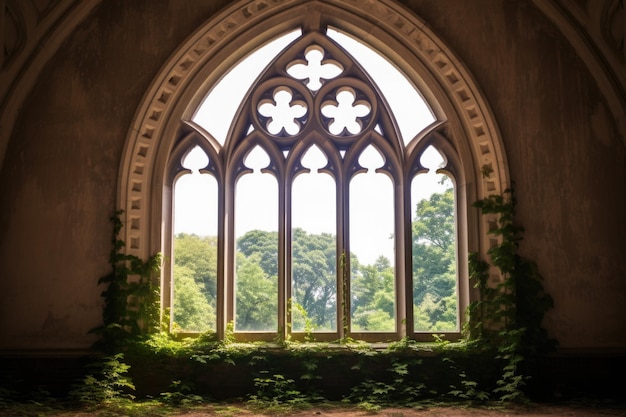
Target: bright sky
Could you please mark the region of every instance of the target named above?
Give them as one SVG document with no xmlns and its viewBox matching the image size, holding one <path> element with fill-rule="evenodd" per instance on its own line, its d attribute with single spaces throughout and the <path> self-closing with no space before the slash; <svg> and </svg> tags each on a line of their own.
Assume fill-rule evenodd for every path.
<svg viewBox="0 0 626 417">
<path fill-rule="evenodd" d="M 351 183 L 351 249 L 363 264 L 372 264 L 381 253 L 394 262 L 393 219 L 393 188 L 390 179 L 383 174 L 377 174 L 373 171 L 382 165 L 382 157 L 375 151 L 363 155 L 359 162 L 370 171 L 357 175 Z M 343 46 L 366 69 L 383 93 L 393 111 L 405 143 L 434 121 L 433 115 L 419 93 L 411 84 L 391 63 L 368 47 L 337 31 L 329 30 L 328 35 Z M 194 121 L 202 126 L 223 145 L 235 113 L 243 97 L 262 69 L 287 45 L 301 35 L 296 31 L 269 43 L 253 53 L 227 74 L 212 90 L 194 116 Z M 310 233 L 335 233 L 335 183 L 329 175 L 317 173 L 316 169 L 325 165 L 324 154 L 315 147 L 304 158 L 303 165 L 311 169 L 311 174 L 298 176 L 293 185 L 293 226 L 303 228 Z M 252 151 L 245 164 L 256 171 L 253 175 L 243 175 L 237 185 L 236 236 L 253 229 L 277 231 L 277 192 L 275 179 L 269 174 L 260 174 L 259 169 L 267 166 L 267 155 Z M 217 235 L 217 214 L 216 209 L 217 185 L 213 177 L 195 172 L 179 179 L 175 188 L 175 233 L 187 232 L 202 235 Z M 412 207 L 418 201 L 444 189 L 434 171 L 443 159 L 432 147 L 422 156 L 422 165 L 432 170 L 427 174 L 421 175 L 412 183 Z M 189 153 L 184 165 L 193 171 L 206 166 L 207 158 L 202 151 Z M 268 186 L 261 186 L 252 179 L 256 176 L 264 179 Z"/>
</svg>

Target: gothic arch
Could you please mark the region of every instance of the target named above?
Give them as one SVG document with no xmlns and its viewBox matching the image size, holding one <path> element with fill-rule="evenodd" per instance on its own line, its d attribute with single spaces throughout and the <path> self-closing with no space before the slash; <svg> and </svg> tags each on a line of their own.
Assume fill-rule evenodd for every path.
<svg viewBox="0 0 626 417">
<path fill-rule="evenodd" d="M 425 139 L 429 137 L 445 138 L 464 162 L 463 169 L 465 201 L 474 201 L 503 191 L 509 184 L 507 161 L 497 126 L 490 109 L 473 78 L 454 54 L 419 18 L 392 0 L 326 0 L 304 1 L 299 0 L 251 1 L 238 1 L 201 27 L 184 43 L 164 66 L 145 95 L 128 133 L 121 163 L 118 192 L 119 208 L 124 209 L 124 228 L 122 237 L 127 243 L 127 252 L 143 257 L 161 250 L 163 239 L 162 220 L 166 193 L 163 177 L 168 156 L 176 140 L 193 125 L 192 116 L 202 99 L 223 73 L 245 55 L 260 45 L 297 25 L 304 26 L 318 24 L 319 19 L 365 41 L 395 63 L 425 95 L 438 121 L 421 134 Z M 485 253 L 489 246 L 486 221 L 468 206 L 462 208 L 466 215 L 467 251 Z M 481 175 L 489 170 L 489 176 Z"/>
</svg>

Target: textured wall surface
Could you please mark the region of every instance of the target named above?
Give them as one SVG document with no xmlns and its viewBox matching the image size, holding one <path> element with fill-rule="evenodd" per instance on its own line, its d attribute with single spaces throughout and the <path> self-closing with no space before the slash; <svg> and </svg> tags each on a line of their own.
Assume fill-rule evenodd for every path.
<svg viewBox="0 0 626 417">
<path fill-rule="evenodd" d="M 16 120 L 0 173 L 0 336 L 0 349 L 86 349 L 94 339 L 86 333 L 100 322 L 102 305 L 97 280 L 108 272 L 111 227 L 107 219 L 115 208 L 121 155 L 128 128 L 147 88 L 166 60 L 190 34 L 228 1 L 108 0 L 102 3 L 70 34 L 39 75 Z M 626 263 L 624 259 L 626 226 L 626 149 L 618 125 L 592 75 L 575 49 L 543 13 L 525 0 L 415 0 L 402 2 L 424 20 L 458 56 L 481 87 L 500 128 L 518 200 L 518 222 L 527 229 L 521 247 L 523 254 L 537 262 L 545 280 L 545 286 L 556 302 L 546 319 L 546 326 L 563 348 L 626 349 Z"/>
<path fill-rule="evenodd" d="M 0 279 L 5 287 L 0 296 L 0 349 L 60 349 L 89 347 L 94 339 L 86 333 L 101 323 L 102 307 L 98 279 L 109 272 L 108 258 L 110 250 L 111 228 L 108 218 L 116 208 L 117 179 L 123 144 L 133 116 L 145 91 L 163 63 L 195 28 L 222 6 L 219 2 L 175 1 L 146 1 L 107 1 L 102 3 L 67 40 L 40 75 L 21 112 L 8 148 L 0 179 L 3 196 L 0 205 Z"/>
<path fill-rule="evenodd" d="M 622 140 L 592 77 L 572 47 L 540 12 L 525 2 L 496 2 L 486 0 L 467 2 L 446 1 L 416 2 L 415 9 L 456 51 L 476 78 L 491 106 L 500 127 L 508 158 L 511 178 L 516 184 L 519 223 L 527 229 L 521 247 L 521 253 L 537 262 L 545 280 L 545 288 L 554 297 L 555 307 L 546 317 L 546 325 L 563 347 L 622 347 L 626 345 L 624 311 L 626 288 L 626 264 L 623 259 L 626 228 L 623 216 L 626 211 L 626 151 Z"/>
</svg>

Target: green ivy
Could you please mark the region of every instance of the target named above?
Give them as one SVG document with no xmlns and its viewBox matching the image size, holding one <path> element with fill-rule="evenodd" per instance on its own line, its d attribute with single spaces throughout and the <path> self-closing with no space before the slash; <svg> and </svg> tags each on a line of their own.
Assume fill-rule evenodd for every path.
<svg viewBox="0 0 626 417">
<path fill-rule="evenodd" d="M 102 335 L 102 339 L 97 342 L 96 347 L 106 350 L 111 350 L 115 351 L 116 347 L 125 342 L 130 338 L 159 330 L 160 322 L 160 298 L 158 282 L 154 281 L 160 270 L 161 260 L 160 254 L 156 254 L 145 261 L 136 256 L 123 253 L 125 242 L 118 237 L 123 226 L 121 219 L 123 211 L 119 210 L 109 218 L 113 225 L 112 248 L 109 258 L 111 272 L 98 280 L 98 285 L 103 284 L 107 286 L 101 294 L 104 299 L 103 318 L 103 325 L 91 331 Z"/>
<path fill-rule="evenodd" d="M 70 392 L 69 397 L 76 403 L 89 406 L 96 406 L 108 402 L 122 402 L 130 400 L 134 398 L 128 391 L 135 391 L 135 386 L 127 375 L 130 366 L 123 362 L 124 356 L 121 352 L 112 356 L 104 357 L 88 366 L 89 372 L 80 383 L 75 385 L 74 389 Z"/>
<path fill-rule="evenodd" d="M 497 217 L 496 226 L 488 233 L 498 237 L 500 243 L 488 251 L 491 264 L 474 254 L 469 257 L 470 278 L 479 292 L 479 299 L 468 307 L 469 320 L 465 327 L 465 339 L 459 342 L 451 342 L 438 335 L 433 335 L 435 342 L 430 344 L 418 343 L 407 338 L 389 344 L 386 349 L 374 349 L 371 344 L 346 338 L 348 310 L 347 287 L 342 298 L 344 337 L 332 344 L 311 343 L 312 333 L 305 343 L 278 339 L 273 347 L 260 343 L 235 343 L 233 322 L 228 323 L 223 340 L 217 340 L 212 331 L 195 338 L 178 338 L 160 326 L 159 295 L 157 277 L 161 260 L 158 254 L 144 261 L 135 256 L 123 253 L 125 243 L 118 237 L 122 227 L 120 210 L 110 218 L 114 226 L 110 259 L 111 273 L 100 279 L 98 283 L 108 285 L 104 292 L 103 326 L 93 330 L 103 335 L 98 347 L 118 353 L 122 351 L 129 353 L 129 362 L 149 366 L 151 362 L 183 361 L 176 365 L 190 370 L 183 379 L 174 379 L 170 387 L 173 391 L 162 394 L 161 401 L 170 404 L 195 403 L 201 398 L 194 391 L 194 379 L 201 370 L 221 365 L 252 367 L 250 386 L 256 387 L 248 395 L 251 405 L 291 406 L 325 400 L 318 389 L 323 386 L 321 366 L 328 366 L 343 355 L 355 362 L 349 369 L 352 386 L 344 400 L 372 410 L 385 405 L 409 405 L 435 398 L 457 401 L 486 401 L 496 398 L 506 402 L 523 400 L 531 357 L 554 345 L 541 325 L 544 314 L 552 305 L 552 299 L 544 292 L 537 266 L 517 253 L 524 229 L 514 223 L 516 201 L 511 189 L 501 196 L 491 196 L 474 204 L 483 214 Z M 110 388 L 119 382 L 131 384 L 119 374 L 114 379 L 84 380 L 87 394 L 99 387 Z M 127 370 L 118 355 L 105 358 L 108 364 L 121 371 Z M 491 283 L 489 271 L 493 267 L 500 271 L 501 281 Z M 501 369 L 494 382 L 484 375 L 487 369 Z M 340 260 L 342 273 L 347 274 L 344 253 Z M 303 312 L 307 334 L 312 332 Z M 292 367 L 282 365 L 286 360 Z"/>
<path fill-rule="evenodd" d="M 470 318 L 466 330 L 469 339 L 478 342 L 476 345 L 486 350 L 496 346 L 497 353 L 496 358 L 503 361 L 504 365 L 502 375 L 494 392 L 501 400 L 512 401 L 525 399 L 523 389 L 529 376 L 524 373 L 530 371 L 530 365 L 537 354 L 545 352 L 556 346 L 556 341 L 548 337 L 546 331 L 542 326 L 543 317 L 548 310 L 553 307 L 553 300 L 544 290 L 541 276 L 535 263 L 519 254 L 519 244 L 525 229 L 515 223 L 516 201 L 513 188 L 506 190 L 503 195 L 492 195 L 473 204 L 485 215 L 494 215 L 498 220 L 488 233 L 499 238 L 499 243 L 488 250 L 491 264 L 499 270 L 502 279 L 497 282 L 490 282 L 490 264 L 474 253 L 470 254 L 469 263 L 470 278 L 479 292 L 479 300 L 471 304 L 468 309 Z"/>
</svg>

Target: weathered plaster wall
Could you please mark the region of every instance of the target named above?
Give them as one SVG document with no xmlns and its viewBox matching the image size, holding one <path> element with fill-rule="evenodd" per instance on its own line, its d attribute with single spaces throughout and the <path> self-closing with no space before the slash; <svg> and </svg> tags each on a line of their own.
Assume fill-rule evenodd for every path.
<svg viewBox="0 0 626 417">
<path fill-rule="evenodd" d="M 227 2 L 169 1 L 139 1 L 107 0 L 101 4 L 67 41 L 42 74 L 22 111 L 9 146 L 0 178 L 0 188 L 3 194 L 0 206 L 0 277 L 3 289 L 0 293 L 0 349 L 33 349 L 88 348 L 94 339 L 86 333 L 101 322 L 102 307 L 98 279 L 109 272 L 108 258 L 110 250 L 111 228 L 108 218 L 116 208 L 117 178 L 123 145 L 132 118 L 145 91 L 164 62 L 195 28 Z"/>
<path fill-rule="evenodd" d="M 108 272 L 111 228 L 107 217 L 114 211 L 120 158 L 128 127 L 145 91 L 163 63 L 193 30 L 228 2 L 184 0 L 107 0 L 79 27 L 49 63 L 21 111 L 0 174 L 0 282 L 0 349 L 67 349 L 88 347 L 94 339 L 86 333 L 101 321 L 101 302 L 97 279 Z M 626 231 L 626 149 L 593 79 L 571 45 L 527 0 L 414 0 L 405 2 L 453 49 L 475 77 L 492 109 L 501 131 L 519 202 L 519 222 L 527 228 L 522 253 L 537 261 L 556 306 L 545 321 L 550 333 L 566 348 L 626 348 L 626 263 L 623 259 Z"/>
<path fill-rule="evenodd" d="M 516 183 L 519 223 L 527 229 L 520 249 L 524 255 L 536 261 L 545 280 L 545 288 L 554 297 L 555 307 L 548 315 L 545 323 L 553 337 L 558 339 L 563 347 L 587 347 L 610 348 L 626 346 L 626 322 L 624 316 L 626 301 L 626 263 L 623 258 L 626 246 L 623 238 L 626 234 L 626 149 L 593 78 L 570 45 L 540 12 L 527 2 L 481 0 L 467 1 L 412 1 L 414 8 L 460 57 L 477 80 L 491 106 L 501 131 L 508 158 L 511 179 Z"/>
</svg>

